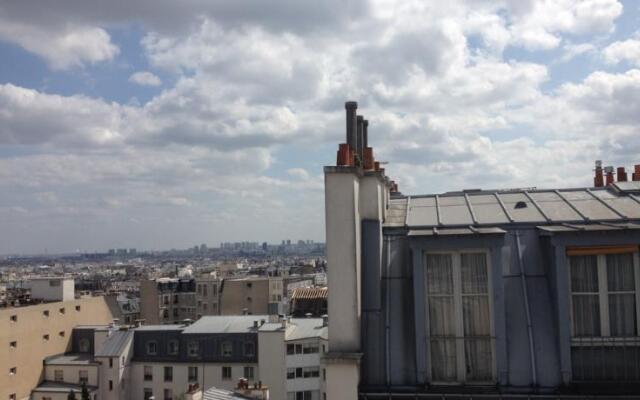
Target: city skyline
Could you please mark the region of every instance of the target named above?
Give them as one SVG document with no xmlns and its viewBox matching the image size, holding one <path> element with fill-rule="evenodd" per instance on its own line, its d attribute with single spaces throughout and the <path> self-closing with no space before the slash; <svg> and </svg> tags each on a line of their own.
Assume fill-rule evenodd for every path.
<svg viewBox="0 0 640 400">
<path fill-rule="evenodd" d="M 258 2 L 152 2 L 137 0 L 115 7 L 93 1 L 7 2 L 0 5 L 0 132 L 0 242 L 0 254 L 59 252 L 116 247 L 157 248 L 185 248 L 198 243 L 249 240 L 277 242 L 283 237 L 303 237 L 324 243 L 323 187 L 322 166 L 335 164 L 335 143 L 343 139 L 345 100 L 355 100 L 370 122 L 370 142 L 378 160 L 389 161 L 387 172 L 405 193 L 441 192 L 466 188 L 575 187 L 590 185 L 594 159 L 616 166 L 638 164 L 640 89 L 640 6 L 634 1 L 450 1 L 445 5 L 434 2 L 334 1 L 310 4 L 281 0 L 264 7 Z"/>
</svg>

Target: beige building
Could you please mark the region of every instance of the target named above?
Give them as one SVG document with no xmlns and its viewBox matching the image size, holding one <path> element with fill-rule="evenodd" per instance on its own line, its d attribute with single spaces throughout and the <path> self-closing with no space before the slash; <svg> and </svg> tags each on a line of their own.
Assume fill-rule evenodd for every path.
<svg viewBox="0 0 640 400">
<path fill-rule="evenodd" d="M 196 278 L 196 318 L 207 315 L 220 315 L 220 300 L 219 289 L 221 280 L 213 275 L 207 275 Z"/>
<path fill-rule="evenodd" d="M 169 324 L 180 323 L 187 319 L 196 320 L 196 285 L 194 279 L 159 278 L 159 279 L 142 281 L 140 288 L 140 317 L 148 324 L 152 325 L 159 324 Z"/>
<path fill-rule="evenodd" d="M 109 324 L 113 317 L 104 297 L 87 297 L 69 301 L 47 303 L 22 307 L 0 309 L 0 366 L 6 370 L 0 372 L 0 399 L 28 399 L 32 390 L 44 379 L 42 365 L 45 358 L 68 351 L 70 347 L 72 330 L 76 325 L 97 324 Z"/>
<path fill-rule="evenodd" d="M 220 288 L 220 295 L 221 315 L 264 314 L 280 314 L 278 305 L 284 300 L 283 278 L 279 277 L 263 277 L 251 276 L 241 278 L 229 279 L 225 279 Z"/>
</svg>

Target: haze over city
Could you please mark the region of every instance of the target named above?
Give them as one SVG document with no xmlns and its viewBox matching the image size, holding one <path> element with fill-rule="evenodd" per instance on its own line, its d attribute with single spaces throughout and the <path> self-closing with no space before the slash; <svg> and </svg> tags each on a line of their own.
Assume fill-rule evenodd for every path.
<svg viewBox="0 0 640 400">
<path fill-rule="evenodd" d="M 0 254 L 87 251 L 124 247 L 144 249 L 186 248 L 195 244 L 245 240 L 278 243 L 285 237 L 325 241 L 322 165 L 335 164 L 336 144 L 344 138 L 344 100 L 357 99 L 371 124 L 369 141 L 402 192 L 441 192 L 466 188 L 589 186 L 594 159 L 628 167 L 638 161 L 640 110 L 640 5 L 634 1 L 599 0 L 589 1 L 338 1 L 306 2 L 278 0 L 269 2 L 239 1 L 135 1 L 114 4 L 95 1 L 5 1 L 0 4 L 0 117 Z"/>
</svg>

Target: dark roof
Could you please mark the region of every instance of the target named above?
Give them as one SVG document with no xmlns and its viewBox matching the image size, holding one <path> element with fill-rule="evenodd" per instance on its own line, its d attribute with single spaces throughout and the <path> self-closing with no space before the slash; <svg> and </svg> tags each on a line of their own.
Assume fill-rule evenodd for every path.
<svg viewBox="0 0 640 400">
<path fill-rule="evenodd" d="M 133 338 L 133 331 L 115 331 L 108 337 L 103 346 L 95 355 L 97 357 L 107 357 L 120 356 L 124 350 L 125 347 L 130 343 Z"/>
<path fill-rule="evenodd" d="M 605 188 L 588 188 L 553 190 L 524 189 L 487 191 L 475 190 L 434 195 L 397 197 L 391 200 L 385 227 L 432 228 L 451 228 L 493 226 L 502 226 L 514 224 L 553 225 L 568 223 L 579 224 L 606 223 L 620 223 L 635 220 L 640 221 L 640 185 L 636 182 L 626 182 L 627 185 L 618 184 Z"/>
</svg>

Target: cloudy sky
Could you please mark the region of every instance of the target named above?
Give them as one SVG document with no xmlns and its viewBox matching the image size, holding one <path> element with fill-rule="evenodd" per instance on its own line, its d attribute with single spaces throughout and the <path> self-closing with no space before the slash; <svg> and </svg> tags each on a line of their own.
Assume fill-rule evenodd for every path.
<svg viewBox="0 0 640 400">
<path fill-rule="evenodd" d="M 114 246 L 158 249 L 243 240 L 278 242 L 285 238 L 324 240 L 322 166 L 335 163 L 335 152 L 344 135 L 344 100 L 357 100 L 370 125 L 370 140 L 378 159 L 389 161 L 387 170 L 405 193 L 429 193 L 468 188 L 585 186 L 591 184 L 593 160 L 628 166 L 640 162 L 640 3 L 633 0 L 449 0 L 445 1 L 341 0 L 233 0 L 133 0 L 118 2 L 83 0 L 0 1 L 0 253 L 20 253 L 103 250 Z"/>
</svg>

